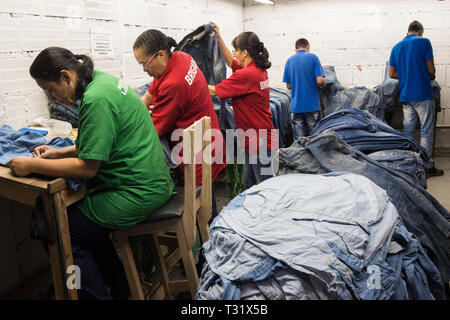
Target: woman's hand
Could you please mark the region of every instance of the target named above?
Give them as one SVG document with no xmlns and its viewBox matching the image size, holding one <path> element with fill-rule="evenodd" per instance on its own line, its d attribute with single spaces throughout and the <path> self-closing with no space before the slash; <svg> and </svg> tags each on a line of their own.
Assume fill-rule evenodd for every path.
<svg viewBox="0 0 450 320">
<path fill-rule="evenodd" d="M 33 151 L 33 157 L 37 158 L 41 158 L 54 159 L 59 158 L 58 149 L 45 145 L 44 145 L 36 147 Z"/>
<path fill-rule="evenodd" d="M 215 96 L 216 94 L 215 86 L 208 85 L 209 92 L 211 96 Z"/>
<path fill-rule="evenodd" d="M 215 26 L 214 27 L 212 30 L 216 33 L 216 36 L 219 37 L 220 33 L 219 26 L 218 28 L 217 24 L 211 21 L 209 23 Z"/>
<path fill-rule="evenodd" d="M 32 173 L 32 168 L 31 163 L 33 159 L 32 158 L 22 157 L 18 157 L 11 159 L 8 164 L 11 170 L 12 170 L 14 174 L 20 177 L 23 177 L 28 175 Z"/>
</svg>

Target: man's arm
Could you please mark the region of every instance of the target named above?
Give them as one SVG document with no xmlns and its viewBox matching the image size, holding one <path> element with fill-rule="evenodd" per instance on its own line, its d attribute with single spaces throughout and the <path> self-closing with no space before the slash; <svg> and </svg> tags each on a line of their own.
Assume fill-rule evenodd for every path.
<svg viewBox="0 0 450 320">
<path fill-rule="evenodd" d="M 434 80 L 435 78 L 435 72 L 436 72 L 434 63 L 434 59 L 430 59 L 432 60 L 427 61 L 427 67 L 430 79 L 430 80 Z"/>
<path fill-rule="evenodd" d="M 324 88 L 326 84 L 326 82 L 323 76 L 320 76 L 316 78 L 317 82 L 319 88 Z"/>
<path fill-rule="evenodd" d="M 393 79 L 398 79 L 398 75 L 396 70 L 395 67 L 391 66 L 389 66 L 388 73 L 389 77 Z"/>
<path fill-rule="evenodd" d="M 152 105 L 153 99 L 152 93 L 151 95 L 148 91 L 141 97 L 142 102 L 143 101 L 147 108 L 148 108 Z"/>
<path fill-rule="evenodd" d="M 291 88 L 290 83 L 286 83 L 286 88 L 290 90 L 291 90 Z"/>
</svg>

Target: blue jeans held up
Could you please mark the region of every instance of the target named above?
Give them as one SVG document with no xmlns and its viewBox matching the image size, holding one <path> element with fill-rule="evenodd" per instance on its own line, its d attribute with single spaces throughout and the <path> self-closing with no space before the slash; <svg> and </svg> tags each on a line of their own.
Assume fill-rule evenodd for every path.
<svg viewBox="0 0 450 320">
<path fill-rule="evenodd" d="M 430 158 L 432 157 L 432 152 L 434 136 L 435 108 L 434 100 L 425 100 L 423 101 L 409 102 L 403 103 L 403 133 L 408 136 L 414 138 L 415 129 L 418 119 L 420 122 L 420 145 L 424 147 L 427 153 Z"/>
<path fill-rule="evenodd" d="M 321 119 L 321 114 L 320 110 L 315 112 L 297 113 L 291 113 L 292 121 L 292 126 L 294 135 L 294 139 L 296 140 L 301 137 L 310 136 L 314 130 L 317 124 Z"/>
</svg>

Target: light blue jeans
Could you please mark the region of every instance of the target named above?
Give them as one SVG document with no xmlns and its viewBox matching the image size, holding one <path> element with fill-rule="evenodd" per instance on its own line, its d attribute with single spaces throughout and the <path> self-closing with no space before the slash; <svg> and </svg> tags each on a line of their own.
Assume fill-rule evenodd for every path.
<svg viewBox="0 0 450 320">
<path fill-rule="evenodd" d="M 422 101 L 409 102 L 403 103 L 403 133 L 408 136 L 414 138 L 415 129 L 417 124 L 417 120 L 421 121 L 420 122 L 420 143 L 422 147 L 424 147 L 427 153 L 430 158 L 432 157 L 432 152 L 434 137 L 435 108 L 434 100 L 426 100 Z"/>
<path fill-rule="evenodd" d="M 294 138 L 296 140 L 301 137 L 310 136 L 314 130 L 317 124 L 321 119 L 321 111 L 315 111 L 317 112 L 295 113 L 291 113 Z"/>
</svg>

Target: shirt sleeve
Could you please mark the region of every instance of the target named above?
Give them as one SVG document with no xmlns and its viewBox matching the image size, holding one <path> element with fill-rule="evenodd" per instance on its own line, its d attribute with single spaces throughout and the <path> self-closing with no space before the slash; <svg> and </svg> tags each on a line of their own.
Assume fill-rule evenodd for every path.
<svg viewBox="0 0 450 320">
<path fill-rule="evenodd" d="M 248 78 L 243 70 L 238 70 L 233 73 L 230 77 L 222 81 L 215 86 L 216 93 L 219 98 L 222 99 L 232 98 L 248 93 L 249 87 Z"/>
<path fill-rule="evenodd" d="M 315 63 L 314 68 L 315 76 L 316 78 L 320 76 L 324 77 L 324 73 L 319 59 L 316 55 L 315 57 Z"/>
<path fill-rule="evenodd" d="M 283 76 L 283 82 L 286 83 L 291 83 L 290 79 L 289 68 L 289 61 L 287 61 L 285 65 Z"/>
<path fill-rule="evenodd" d="M 91 101 L 93 102 L 86 102 L 82 109 L 86 110 L 80 114 L 79 125 L 79 133 L 76 140 L 76 148 L 79 159 L 89 159 L 105 161 L 109 160 L 114 145 L 116 140 L 117 132 L 117 124 L 113 113 L 111 107 L 103 102 Z"/>
<path fill-rule="evenodd" d="M 431 43 L 428 38 L 427 40 L 426 38 L 425 45 L 425 61 L 427 62 L 433 59 L 433 51 Z"/>
<path fill-rule="evenodd" d="M 175 85 L 170 85 L 165 88 L 161 90 L 156 98 L 154 97 L 154 106 L 152 110 L 152 117 L 153 123 L 157 131 L 159 136 L 163 136 L 170 132 L 174 128 L 176 124 L 177 119 L 179 118 L 182 106 L 182 101 L 186 99 L 182 94 L 182 88 L 179 88 Z"/>
</svg>

